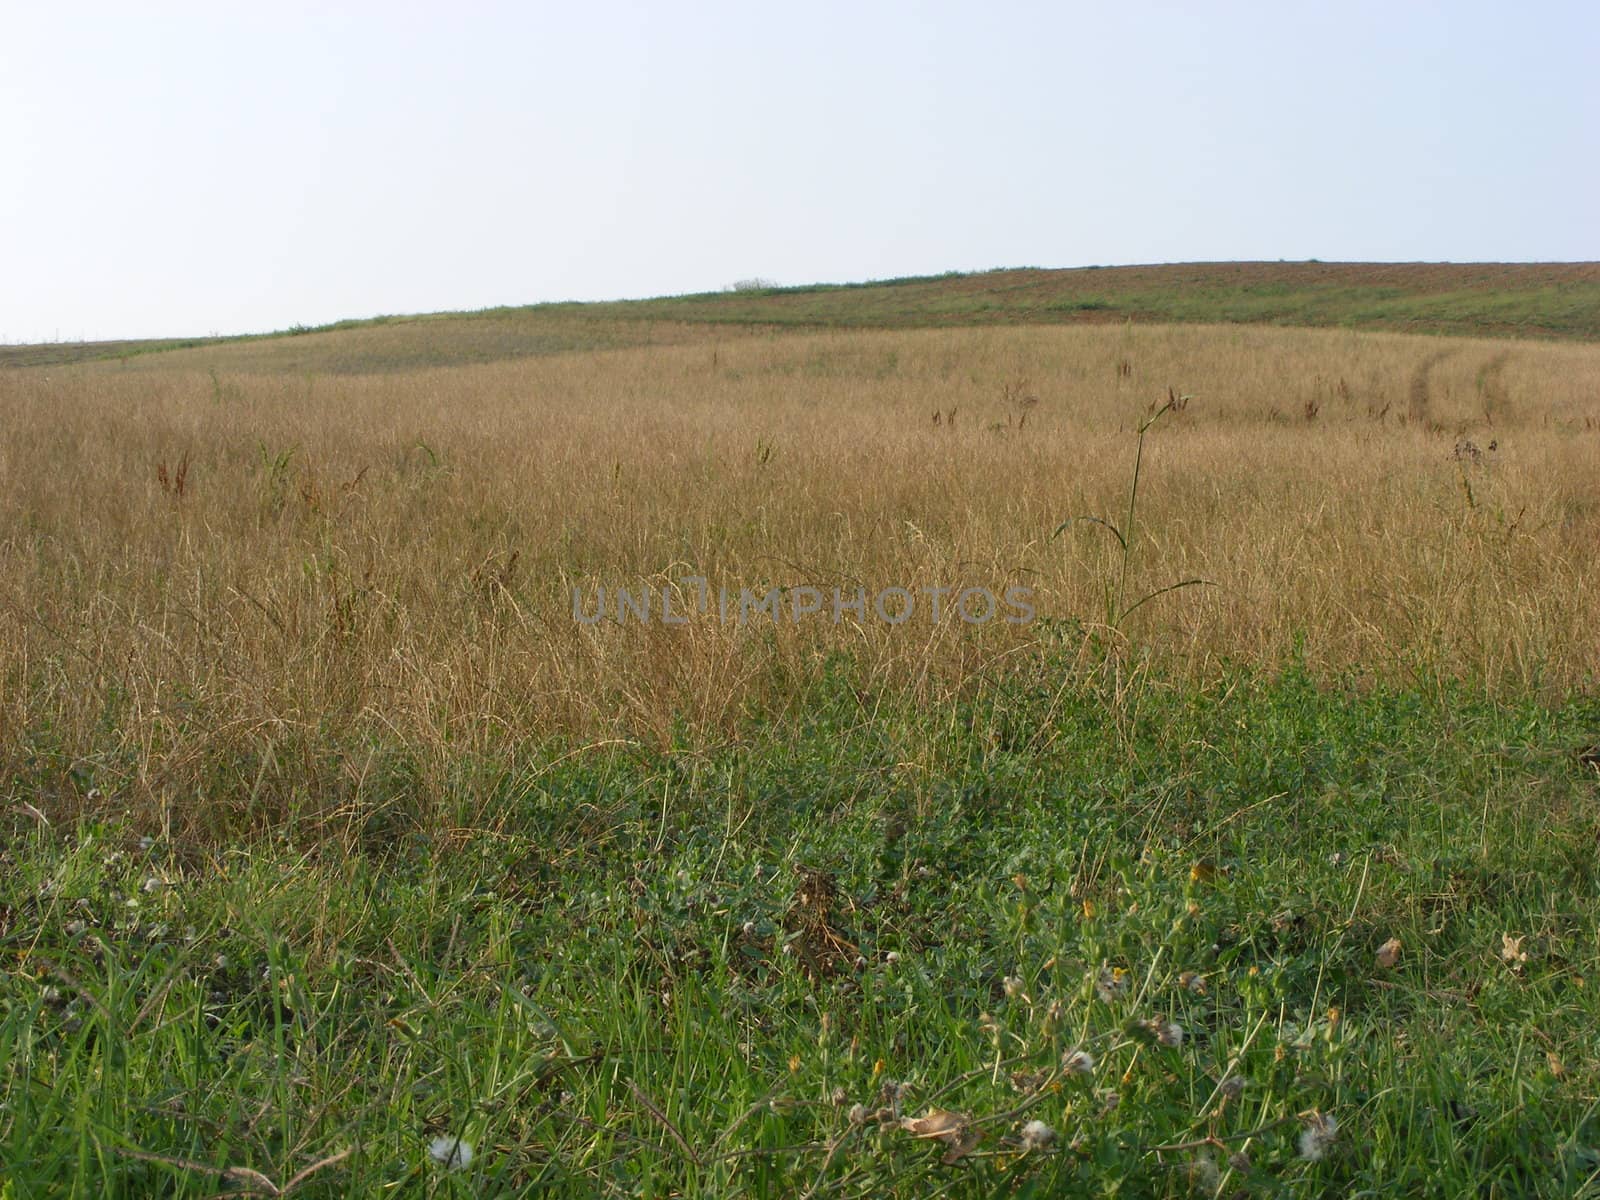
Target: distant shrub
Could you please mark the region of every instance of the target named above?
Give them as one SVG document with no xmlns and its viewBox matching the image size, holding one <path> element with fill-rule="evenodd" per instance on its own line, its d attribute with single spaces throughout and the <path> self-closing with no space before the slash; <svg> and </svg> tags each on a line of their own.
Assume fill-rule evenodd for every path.
<svg viewBox="0 0 1600 1200">
<path fill-rule="evenodd" d="M 726 290 L 730 292 L 741 293 L 769 290 L 778 286 L 776 281 L 765 279 L 758 276 L 736 281 L 729 285 Z"/>
</svg>

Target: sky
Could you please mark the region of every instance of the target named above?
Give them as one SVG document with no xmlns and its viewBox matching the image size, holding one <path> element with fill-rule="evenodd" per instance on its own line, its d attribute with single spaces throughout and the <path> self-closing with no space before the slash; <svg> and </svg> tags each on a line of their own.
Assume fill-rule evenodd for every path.
<svg viewBox="0 0 1600 1200">
<path fill-rule="evenodd" d="M 1225 260 L 1516 261 L 1600 259 L 1600 4 L 1576 3 L 992 3 L 445 3 L 101 4 L 0 0 L 0 343 L 265 331 L 361 316 L 716 290 L 753 276 L 791 285 L 989 268 Z"/>
</svg>

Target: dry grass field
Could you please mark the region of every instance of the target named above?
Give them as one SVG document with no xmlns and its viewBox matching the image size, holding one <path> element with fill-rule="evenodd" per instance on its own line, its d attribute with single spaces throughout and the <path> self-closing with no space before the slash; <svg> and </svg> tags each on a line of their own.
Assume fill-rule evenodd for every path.
<svg viewBox="0 0 1600 1200">
<path fill-rule="evenodd" d="M 490 363 L 426 368 L 453 325 L 383 326 L 0 374 L 8 434 L 0 446 L 0 632 L 4 770 L 50 780 L 38 803 L 83 804 L 62 767 L 82 764 L 144 820 L 169 822 L 200 789 L 243 812 L 278 812 L 295 793 L 334 805 L 361 784 L 373 743 L 402 743 L 444 772 L 456 758 L 551 738 L 716 744 L 755 714 L 789 713 L 828 664 L 848 661 L 865 707 L 886 693 L 933 704 L 978 694 L 1003 678 L 1047 678 L 1109 650 L 1118 670 L 1208 679 L 1230 662 L 1387 679 L 1456 677 L 1484 690 L 1557 694 L 1592 683 L 1600 652 L 1599 346 L 1221 326 L 1102 326 L 827 332 L 710 326 L 554 323 L 522 357 L 503 358 L 505 331 L 479 328 Z M 742 623 L 695 611 L 684 624 L 573 620 L 573 589 L 590 611 L 599 589 L 661 590 L 698 575 L 714 589 L 836 589 L 1030 587 L 1038 619 L 1029 624 L 932 622 L 926 603 L 902 626 L 849 611 Z M 1170 394 L 1187 399 L 1147 433 L 1122 607 L 1173 581 L 1204 579 L 1116 619 L 1121 550 L 1106 528 L 1065 520 L 1091 514 L 1126 526 L 1138 428 Z"/>
<path fill-rule="evenodd" d="M 1276 268 L 1248 265 L 982 277 L 391 320 L 185 346 L 37 347 L 0 355 L 0 1195 L 589 1196 L 1600 1196 L 1596 663 L 1600 661 L 1600 365 L 1594 268 Z M 959 620 L 952 601 L 1025 588 L 1032 622 Z M 1368 323 L 1536 333 L 1546 340 L 1424 336 Z M 916 602 L 901 624 L 872 611 L 890 588 Z M 1152 325 L 1107 319 L 1151 309 L 1212 323 Z M 1338 330 L 1228 323 L 1339 320 Z"/>
</svg>

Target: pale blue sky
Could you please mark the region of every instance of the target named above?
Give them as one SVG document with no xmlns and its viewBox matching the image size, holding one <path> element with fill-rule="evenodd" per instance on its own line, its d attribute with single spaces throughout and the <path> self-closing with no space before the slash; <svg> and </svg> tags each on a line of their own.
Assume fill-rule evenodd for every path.
<svg viewBox="0 0 1600 1200">
<path fill-rule="evenodd" d="M 0 0 L 0 341 L 245 332 L 365 315 L 708 290 L 754 275 L 794 284 L 1017 265 L 1049 266 L 1227 259 L 1422 260 L 1591 260 L 1600 258 L 1600 7 L 1593 3 L 845 4 L 82 4 Z"/>
</svg>

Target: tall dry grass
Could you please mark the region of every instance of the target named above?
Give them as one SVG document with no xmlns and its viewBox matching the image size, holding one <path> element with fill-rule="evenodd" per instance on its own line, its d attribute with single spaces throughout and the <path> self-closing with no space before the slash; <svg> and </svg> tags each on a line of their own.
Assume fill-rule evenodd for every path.
<svg viewBox="0 0 1600 1200">
<path fill-rule="evenodd" d="M 1593 684 L 1600 619 L 1600 348 L 1312 331 L 1175 327 L 1012 329 L 781 335 L 709 329 L 656 346 L 553 355 L 463 368 L 330 376 L 276 369 L 260 343 L 132 364 L 0 373 L 0 679 L 0 768 L 41 803 L 79 804 L 89 787 L 146 817 L 200 827 L 346 809 L 375 787 L 448 790 L 455 770 L 541 739 L 731 737 L 751 713 L 785 714 L 828 655 L 847 654 L 864 702 L 898 693 L 931 705 L 1020 673 L 1049 683 L 1095 638 L 1130 660 L 1203 676 L 1232 659 L 1271 666 L 1297 655 L 1315 672 L 1458 674 L 1490 688 L 1572 689 Z M 818 619 L 739 626 L 702 613 L 682 626 L 574 622 L 571 588 L 662 587 L 691 574 L 734 589 L 1029 585 L 1042 620 L 1028 626 Z M 1146 446 L 1130 594 L 1196 575 L 1212 582 L 1146 604 L 1114 636 L 1095 629 L 1119 554 L 1114 538 L 1087 524 L 1050 536 L 1069 515 L 1124 515 L 1136 427 L 1171 388 L 1195 398 L 1152 430 Z"/>
</svg>

